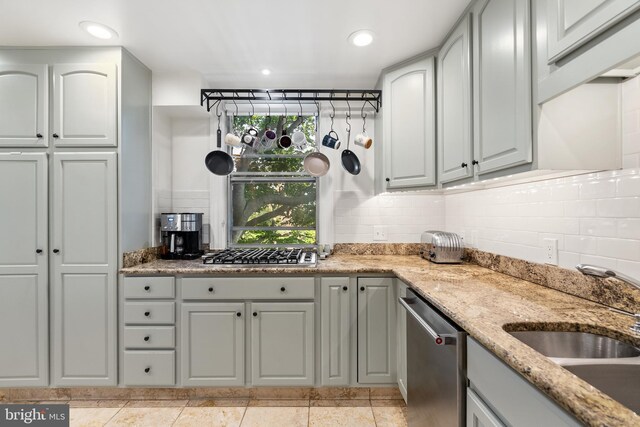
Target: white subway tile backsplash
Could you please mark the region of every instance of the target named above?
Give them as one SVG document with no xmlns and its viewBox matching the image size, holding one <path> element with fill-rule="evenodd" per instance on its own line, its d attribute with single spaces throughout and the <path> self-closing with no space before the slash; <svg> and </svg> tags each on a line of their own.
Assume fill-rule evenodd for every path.
<svg viewBox="0 0 640 427">
<path fill-rule="evenodd" d="M 617 221 L 618 227 L 618 232 L 617 236 L 621 238 L 628 239 L 633 239 L 640 240 L 640 219 L 636 218 L 634 219 L 621 219 Z"/>
<path fill-rule="evenodd" d="M 596 202 L 593 200 L 572 200 L 563 202 L 564 204 L 564 217 L 596 217 Z"/>
<path fill-rule="evenodd" d="M 597 242 L 597 255 L 632 261 L 640 261 L 640 240 L 621 239 L 603 238 L 599 238 Z"/>
<path fill-rule="evenodd" d="M 615 220 L 602 218 L 596 219 L 591 218 L 589 219 L 580 219 L 580 233 L 578 234 L 589 236 L 598 236 L 613 237 L 617 236 L 617 223 Z"/>
<path fill-rule="evenodd" d="M 630 197 L 628 198 L 615 198 L 598 200 L 597 205 L 597 212 L 598 216 L 602 217 L 621 218 L 636 217 L 640 215 L 640 197 Z"/>
</svg>

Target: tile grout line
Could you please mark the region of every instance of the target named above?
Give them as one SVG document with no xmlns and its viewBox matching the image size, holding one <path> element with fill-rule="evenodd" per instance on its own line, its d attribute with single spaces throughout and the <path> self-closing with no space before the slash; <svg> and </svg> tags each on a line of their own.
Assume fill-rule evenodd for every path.
<svg viewBox="0 0 640 427">
<path fill-rule="evenodd" d="M 187 400 L 187 403 L 182 408 L 180 412 L 176 418 L 172 423 L 171 426 L 173 427 L 181 415 L 184 410 L 187 406 L 189 402 L 189 400 Z"/>
<path fill-rule="evenodd" d="M 239 424 L 238 423 L 238 427 L 241 427 L 248 408 L 248 405 L 250 400 L 247 400 L 247 404 L 244 406 L 244 410 Z"/>
<path fill-rule="evenodd" d="M 126 406 L 129 402 L 129 400 L 127 400 L 124 405 L 117 409 L 119 410 L 115 412 L 103 425 L 103 427 L 107 425 L 108 423 L 112 421 L 121 410 L 126 407 Z"/>
</svg>

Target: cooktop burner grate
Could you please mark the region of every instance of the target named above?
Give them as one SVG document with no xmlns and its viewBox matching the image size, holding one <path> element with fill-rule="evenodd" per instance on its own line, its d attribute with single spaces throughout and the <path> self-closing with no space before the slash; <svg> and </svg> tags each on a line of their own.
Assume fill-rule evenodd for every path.
<svg viewBox="0 0 640 427">
<path fill-rule="evenodd" d="M 292 248 L 280 249 L 272 248 L 268 249 L 262 248 L 250 248 L 246 249 L 227 249 L 215 252 L 205 254 L 202 258 L 204 264 L 225 265 L 231 265 L 236 266 L 243 265 L 250 266 L 254 265 L 269 266 L 305 266 L 312 267 L 316 265 L 316 253 L 311 250 L 298 248 Z"/>
</svg>

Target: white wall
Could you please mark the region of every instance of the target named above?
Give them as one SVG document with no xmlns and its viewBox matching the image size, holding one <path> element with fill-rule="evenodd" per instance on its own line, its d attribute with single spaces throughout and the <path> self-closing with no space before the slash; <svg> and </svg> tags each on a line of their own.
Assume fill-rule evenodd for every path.
<svg viewBox="0 0 640 427">
<path fill-rule="evenodd" d="M 543 239 L 548 237 L 558 239 L 559 247 L 559 262 L 562 267 L 573 268 L 578 262 L 591 263 L 618 269 L 636 277 L 640 276 L 640 76 L 622 84 L 622 141 L 623 163 L 626 169 L 543 181 L 445 196 L 446 230 L 464 234 L 468 245 L 487 251 L 543 263 Z"/>
<path fill-rule="evenodd" d="M 210 182 L 209 173 L 204 166 L 204 158 L 209 151 L 210 127 L 209 117 L 190 118 L 186 117 L 172 117 L 169 110 L 159 107 L 154 107 L 153 146 L 153 181 L 155 229 L 155 245 L 159 244 L 159 217 L 162 212 L 190 212 L 203 213 L 203 243 L 209 242 L 210 205 Z"/>
</svg>

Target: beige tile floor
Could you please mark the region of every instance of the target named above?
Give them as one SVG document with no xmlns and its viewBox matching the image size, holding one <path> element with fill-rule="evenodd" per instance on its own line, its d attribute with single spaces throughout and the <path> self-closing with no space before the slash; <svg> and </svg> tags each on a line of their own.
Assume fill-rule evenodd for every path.
<svg viewBox="0 0 640 427">
<path fill-rule="evenodd" d="M 78 400 L 70 401 L 70 427 L 101 426 L 113 427 L 120 426 L 149 427 L 186 427 L 190 426 L 251 427 L 255 426 L 264 427 L 326 427 L 406 427 L 406 409 L 404 401 L 395 399 L 327 400 L 301 399 L 257 400 L 243 399 L 205 399 L 199 400 Z"/>
</svg>

